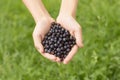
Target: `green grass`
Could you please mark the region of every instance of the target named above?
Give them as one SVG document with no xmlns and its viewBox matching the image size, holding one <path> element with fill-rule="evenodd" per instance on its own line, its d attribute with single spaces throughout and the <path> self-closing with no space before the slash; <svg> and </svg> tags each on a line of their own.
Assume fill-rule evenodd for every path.
<svg viewBox="0 0 120 80">
<path fill-rule="evenodd" d="M 28 11 L 24 5 L 21 0 L 16 0 L 18 1 L 12 0 L 1 0 L 0 3 L 0 80 L 120 80 L 120 0 L 101 0 L 103 1 L 97 0 L 80 0 L 79 3 L 77 11 L 77 21 L 81 24 L 83 31 L 84 48 L 80 49 L 79 50 L 73 59 L 70 63 L 66 65 L 54 63 L 46 59 L 39 54 L 35 49 L 33 43 L 32 36 L 32 32 L 34 28 L 35 24 L 31 15 Z M 56 18 L 58 14 L 61 0 L 43 0 L 45 5 L 52 17 Z"/>
</svg>

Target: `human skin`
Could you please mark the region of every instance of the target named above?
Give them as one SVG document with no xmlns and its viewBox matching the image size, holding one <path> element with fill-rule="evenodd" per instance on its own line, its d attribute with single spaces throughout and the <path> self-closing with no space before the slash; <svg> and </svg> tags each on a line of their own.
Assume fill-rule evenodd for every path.
<svg viewBox="0 0 120 80">
<path fill-rule="evenodd" d="M 50 55 L 50 54 L 44 52 L 44 49 L 42 43 L 41 43 L 45 35 L 49 30 L 50 28 L 50 24 L 55 21 L 49 14 L 48 12 L 45 8 L 41 0 L 23 0 L 24 3 L 32 15 L 35 21 L 36 25 L 35 27 L 32 36 L 33 34 L 33 39 L 35 47 L 39 53 L 42 53 L 40 54 L 50 60 L 55 61 L 59 61 L 59 58 L 55 57 L 54 55 Z"/>
<path fill-rule="evenodd" d="M 64 60 L 63 63 L 66 64 L 69 62 L 70 62 L 70 61 L 76 53 L 78 49 L 79 46 L 79 48 L 83 47 L 82 38 L 82 31 L 81 27 L 77 21 L 75 19 L 76 11 L 78 0 L 62 0 L 61 6 L 59 14 L 57 18 L 57 22 L 61 24 L 65 29 L 69 30 L 69 31 L 71 34 L 72 35 L 76 38 L 76 43 L 77 43 L 72 49 L 68 55 Z"/>
<path fill-rule="evenodd" d="M 49 14 L 47 10 L 45 8 L 41 0 L 23 0 L 24 3 L 29 10 L 32 15 L 34 19 L 36 24 L 35 28 L 33 32 L 33 36 L 34 44 L 39 53 L 50 60 L 57 62 L 60 62 L 60 59 L 57 57 L 56 57 L 53 55 L 46 53 L 44 53 L 44 49 L 42 43 L 41 43 L 45 35 L 49 30 L 50 28 L 50 24 L 55 21 Z M 77 44 L 73 47 L 68 56 L 64 59 L 63 63 L 66 64 L 71 60 L 77 51 L 78 49 L 78 47 L 83 47 L 82 40 L 82 33 L 80 25 L 79 25 L 75 19 L 75 16 L 77 5 L 78 0 L 62 0 L 62 2 L 59 14 L 56 20 L 56 22 L 60 23 L 65 29 L 69 30 L 69 31 L 71 34 L 72 35 L 76 38 L 76 42 Z"/>
</svg>

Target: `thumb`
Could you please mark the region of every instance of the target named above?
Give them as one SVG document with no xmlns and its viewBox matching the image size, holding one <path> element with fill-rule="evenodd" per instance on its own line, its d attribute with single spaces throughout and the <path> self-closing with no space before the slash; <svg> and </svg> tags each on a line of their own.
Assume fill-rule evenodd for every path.
<svg viewBox="0 0 120 80">
<path fill-rule="evenodd" d="M 33 36 L 34 44 L 37 50 L 41 53 L 45 52 L 44 51 L 44 49 L 42 43 L 42 39 L 41 35 L 35 35 Z"/>
<path fill-rule="evenodd" d="M 76 42 L 79 47 L 83 47 L 82 36 L 82 30 L 81 29 L 77 29 L 74 33 L 75 34 Z"/>
</svg>

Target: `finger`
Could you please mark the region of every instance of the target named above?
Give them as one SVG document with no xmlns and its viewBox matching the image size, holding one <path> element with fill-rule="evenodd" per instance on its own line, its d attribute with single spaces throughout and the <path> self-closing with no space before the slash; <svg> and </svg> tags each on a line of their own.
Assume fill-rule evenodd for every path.
<svg viewBox="0 0 120 80">
<path fill-rule="evenodd" d="M 64 60 L 63 63 L 66 64 L 71 60 L 77 51 L 78 50 L 78 46 L 76 44 L 72 49 Z"/>
<path fill-rule="evenodd" d="M 83 47 L 82 36 L 82 29 L 78 29 L 73 33 L 75 34 L 76 42 L 79 47 Z"/>
<path fill-rule="evenodd" d="M 45 54 L 41 54 L 48 59 L 56 62 L 57 57 L 55 57 L 55 56 L 48 53 L 43 53 Z"/>
<path fill-rule="evenodd" d="M 33 35 L 34 44 L 36 49 L 41 53 L 45 52 L 44 51 L 44 50 L 43 46 L 41 42 L 42 42 L 42 38 L 41 35 Z"/>
<path fill-rule="evenodd" d="M 55 58 L 55 56 L 48 53 L 41 53 L 42 56 L 52 61 L 56 62 L 57 58 L 56 56 Z M 38 49 L 38 51 L 39 51 L 39 50 Z"/>
<path fill-rule="evenodd" d="M 70 31 L 70 33 L 73 37 L 74 36 L 74 32 L 72 31 Z"/>
<path fill-rule="evenodd" d="M 60 58 L 58 57 L 57 56 L 56 62 L 60 62 Z"/>
</svg>

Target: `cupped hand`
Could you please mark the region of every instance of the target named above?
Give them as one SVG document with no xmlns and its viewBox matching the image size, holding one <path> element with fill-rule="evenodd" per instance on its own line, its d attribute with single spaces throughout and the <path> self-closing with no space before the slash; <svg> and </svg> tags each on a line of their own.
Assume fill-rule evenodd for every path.
<svg viewBox="0 0 120 80">
<path fill-rule="evenodd" d="M 44 17 L 40 19 L 36 24 L 35 28 L 33 32 L 33 37 L 35 48 L 39 51 L 37 52 L 42 53 L 40 54 L 47 58 L 53 61 L 56 61 L 60 59 L 56 57 L 55 56 L 48 53 L 45 53 L 44 50 L 42 43 L 42 41 L 44 38 L 45 34 L 49 31 L 51 23 L 54 22 L 54 19 L 50 18 L 46 17 L 48 18 Z"/>
<path fill-rule="evenodd" d="M 74 45 L 72 49 L 64 60 L 63 63 L 66 64 L 71 60 L 77 51 L 79 46 L 80 48 L 83 47 L 82 38 L 82 31 L 81 27 L 77 21 L 71 16 L 67 16 L 61 15 L 63 16 L 58 16 L 57 21 L 57 23 L 59 23 L 66 29 L 70 32 L 70 34 L 76 38 L 76 43 L 75 47 Z"/>
</svg>

